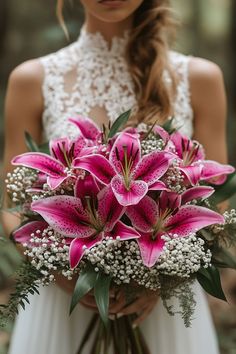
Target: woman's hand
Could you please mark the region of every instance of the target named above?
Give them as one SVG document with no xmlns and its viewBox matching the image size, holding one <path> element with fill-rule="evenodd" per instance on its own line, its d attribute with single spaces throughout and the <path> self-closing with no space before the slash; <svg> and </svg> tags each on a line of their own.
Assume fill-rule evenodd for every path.
<svg viewBox="0 0 236 354">
<path fill-rule="evenodd" d="M 109 310 L 111 314 L 116 314 L 118 318 L 127 315 L 136 314 L 137 316 L 133 323 L 133 326 L 136 327 L 146 319 L 153 309 L 157 303 L 159 296 L 158 292 L 156 292 L 149 290 L 145 290 L 138 293 L 137 298 L 133 302 L 128 305 L 126 303 L 126 297 L 124 291 L 120 291 L 118 294 L 117 299 L 114 303 L 114 305 L 111 304 Z"/>
<path fill-rule="evenodd" d="M 123 316 L 128 315 L 136 314 L 137 316 L 133 323 L 134 328 L 135 327 L 145 320 L 151 312 L 155 306 L 159 298 L 158 293 L 153 291 L 147 290 L 141 292 L 133 302 L 128 305 L 127 304 L 125 293 L 123 290 L 116 292 L 114 289 L 110 291 L 109 311 L 110 317 L 112 320 L 116 315 L 118 319 Z M 92 292 L 91 292 L 84 296 L 80 303 L 87 308 L 96 312 L 98 311 L 94 296 Z"/>
<path fill-rule="evenodd" d="M 109 309 L 110 318 L 112 319 L 115 315 L 119 318 L 123 316 L 128 315 L 136 314 L 137 316 L 133 324 L 135 328 L 137 326 L 146 319 L 151 312 L 155 306 L 159 298 L 158 292 L 155 292 L 150 290 L 138 291 L 136 299 L 127 305 L 127 301 L 125 291 L 121 289 L 114 288 L 110 290 Z M 56 282 L 63 290 L 72 295 L 74 291 L 74 289 L 78 276 L 75 275 L 72 280 L 68 280 L 63 276 L 55 273 Z M 95 312 L 98 312 L 98 310 L 94 296 L 92 290 L 82 298 L 80 302 L 83 306 Z"/>
</svg>

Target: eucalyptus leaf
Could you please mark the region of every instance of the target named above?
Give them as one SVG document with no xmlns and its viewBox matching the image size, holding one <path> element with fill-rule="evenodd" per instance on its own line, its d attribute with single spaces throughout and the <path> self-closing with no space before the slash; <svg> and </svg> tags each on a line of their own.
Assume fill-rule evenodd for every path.
<svg viewBox="0 0 236 354">
<path fill-rule="evenodd" d="M 71 314 L 75 307 L 84 295 L 85 295 L 94 288 L 98 274 L 91 266 L 87 266 L 86 268 L 81 271 L 77 281 L 74 290 L 74 294 L 73 292 L 70 308 L 70 314 Z"/>
<path fill-rule="evenodd" d="M 222 300 L 227 301 L 221 285 L 221 283 L 219 271 L 216 267 L 212 265 L 211 267 L 205 268 L 201 268 L 197 273 L 197 279 L 200 284 L 206 292 L 215 297 Z"/>
<path fill-rule="evenodd" d="M 32 152 L 38 152 L 40 151 L 38 146 L 36 142 L 35 142 L 30 134 L 26 131 L 25 130 L 24 136 L 25 134 L 25 139 L 26 145 L 29 151 Z"/>
<path fill-rule="evenodd" d="M 115 121 L 112 125 L 110 131 L 108 135 L 108 139 L 113 137 L 127 122 L 130 116 L 131 112 L 131 110 L 128 110 L 120 115 Z"/>
<path fill-rule="evenodd" d="M 229 175 L 225 183 L 218 187 L 215 187 L 216 190 L 215 190 L 214 194 L 210 197 L 210 201 L 216 204 L 217 204 L 226 200 L 232 197 L 236 192 L 236 172 L 233 172 L 235 173 Z"/>
<path fill-rule="evenodd" d="M 105 325 L 106 327 L 109 321 L 108 317 L 109 299 L 109 293 L 111 282 L 111 277 L 103 273 L 99 273 L 98 277 L 97 277 L 94 289 L 94 293 L 97 306 L 102 320 Z"/>
</svg>

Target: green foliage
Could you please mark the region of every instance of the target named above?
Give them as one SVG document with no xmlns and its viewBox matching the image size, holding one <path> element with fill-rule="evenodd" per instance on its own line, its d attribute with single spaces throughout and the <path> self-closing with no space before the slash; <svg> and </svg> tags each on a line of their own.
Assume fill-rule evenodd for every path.
<svg viewBox="0 0 236 354">
<path fill-rule="evenodd" d="M 198 281 L 205 291 L 211 295 L 217 298 L 222 300 L 227 301 L 221 285 L 221 283 L 219 271 L 216 267 L 212 265 L 212 266 L 205 269 L 205 268 L 200 269 L 197 273 L 197 277 Z"/>
<path fill-rule="evenodd" d="M 27 147 L 30 152 L 39 152 L 39 150 L 38 146 L 34 140 L 33 139 L 31 135 L 26 131 L 24 134 L 25 136 L 25 142 Z"/>
<path fill-rule="evenodd" d="M 105 325 L 109 324 L 108 323 L 108 317 L 109 297 L 109 293 L 111 282 L 111 278 L 103 273 L 95 271 L 91 265 L 87 265 L 80 273 L 78 280 L 77 280 L 71 302 L 70 313 L 72 312 L 80 300 L 87 294 L 94 289 L 95 300 L 102 320 Z"/>
<path fill-rule="evenodd" d="M 29 294 L 35 294 L 35 293 L 39 294 L 38 289 L 38 284 L 35 282 L 42 277 L 41 273 L 27 261 L 24 261 L 20 267 L 16 272 L 16 279 L 14 291 L 10 295 L 9 301 L 7 305 L 0 305 L 0 327 L 5 327 L 9 320 L 13 320 L 18 313 L 19 307 L 20 306 L 25 310 L 25 304 L 29 302 L 28 298 Z"/>
<path fill-rule="evenodd" d="M 108 135 L 108 138 L 112 138 L 127 122 L 131 114 L 131 110 L 128 110 L 120 115 L 115 121 L 112 125 L 110 129 L 110 131 Z"/>
<path fill-rule="evenodd" d="M 4 238 L 0 238 L 0 287 L 3 286 L 9 276 L 15 271 L 16 267 L 20 264 L 21 260 L 21 256 L 10 241 Z"/>
<path fill-rule="evenodd" d="M 34 140 L 31 135 L 27 132 L 25 132 L 25 142 L 27 147 L 30 153 L 31 152 L 39 152 L 49 154 L 49 144 L 47 143 L 42 144 L 38 146 L 38 145 Z"/>
<path fill-rule="evenodd" d="M 102 273 L 99 273 L 95 283 L 94 292 L 96 303 L 102 320 L 107 327 L 108 322 L 108 318 L 109 298 L 109 293 L 111 282 L 111 277 Z"/>
<path fill-rule="evenodd" d="M 82 270 L 81 271 L 75 286 L 74 293 L 73 292 L 70 308 L 70 313 L 72 313 L 72 312 L 78 303 L 82 298 L 84 296 L 90 291 L 94 288 L 98 273 L 94 271 L 94 269 L 89 265 Z"/>
<path fill-rule="evenodd" d="M 236 192 L 236 173 L 230 174 L 227 178 L 226 182 L 218 187 L 215 187 L 216 190 L 215 190 L 214 194 L 210 197 L 210 201 L 214 204 L 217 204 L 222 202 L 232 197 Z"/>
</svg>

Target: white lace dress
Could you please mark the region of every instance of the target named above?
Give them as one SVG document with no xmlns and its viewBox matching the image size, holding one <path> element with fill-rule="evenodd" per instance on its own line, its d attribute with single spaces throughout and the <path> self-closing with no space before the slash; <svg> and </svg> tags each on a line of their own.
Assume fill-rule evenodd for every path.
<svg viewBox="0 0 236 354">
<path fill-rule="evenodd" d="M 124 57 L 126 38 L 114 38 L 110 49 L 106 42 L 100 34 L 88 34 L 83 30 L 78 40 L 71 45 L 57 52 L 42 58 L 41 62 L 45 71 L 45 77 L 42 89 L 45 102 L 45 108 L 43 116 L 43 123 L 45 139 L 49 139 L 67 135 L 72 136 L 76 133 L 74 126 L 68 123 L 67 118 L 79 113 L 90 116 L 100 124 L 109 120 L 113 121 L 119 114 L 131 108 L 136 106 L 136 102 L 132 83 Z M 87 324 L 91 317 L 91 312 L 79 305 L 70 318 L 69 313 L 70 296 L 54 284 L 41 289 L 41 295 L 30 297 L 30 305 L 26 305 L 26 310 L 20 312 L 16 322 L 10 348 L 9 354 L 75 354 Z M 205 296 L 199 286 L 194 284 L 197 303 L 195 318 L 190 329 L 186 329 L 181 318 L 177 316 L 173 317 L 169 316 L 160 301 L 151 314 L 141 326 L 152 354 L 218 354 L 217 344 L 214 329 Z M 188 77 L 188 65 L 189 57 L 170 51 L 170 60 L 180 79 L 178 86 L 176 101 L 174 105 L 175 113 L 175 124 L 181 131 L 189 136 L 193 134 L 193 112 L 191 107 Z M 165 79 L 168 85 L 168 75 L 164 75 Z"/>
</svg>

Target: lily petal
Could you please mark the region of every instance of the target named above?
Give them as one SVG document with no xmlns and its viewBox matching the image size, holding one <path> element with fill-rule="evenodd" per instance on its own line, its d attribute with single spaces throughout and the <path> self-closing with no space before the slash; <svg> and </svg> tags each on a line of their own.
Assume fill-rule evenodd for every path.
<svg viewBox="0 0 236 354">
<path fill-rule="evenodd" d="M 203 167 L 201 176 L 201 180 L 209 180 L 213 178 L 214 178 L 213 182 L 214 184 L 220 184 L 224 182 L 225 179 L 227 174 L 230 174 L 234 172 L 235 170 L 236 169 L 232 166 L 218 163 L 219 162 L 208 160 L 207 160 L 203 162 Z M 223 177 L 223 179 L 219 179 L 218 183 L 217 182 L 217 178 L 216 180 L 215 177 Z M 214 179 L 215 181 L 215 183 L 214 183 Z"/>
<path fill-rule="evenodd" d="M 151 197 L 147 196 L 145 196 L 137 205 L 128 207 L 126 211 L 126 215 L 128 216 L 131 221 L 133 226 L 137 229 L 143 232 L 151 232 L 151 231 L 156 223 L 158 218 L 158 207 L 156 203 Z"/>
<path fill-rule="evenodd" d="M 165 152 L 161 152 L 156 151 L 144 156 L 141 161 L 137 165 L 132 178 L 141 180 L 145 182 L 149 185 L 153 185 L 160 178 L 165 174 L 169 166 L 169 163 L 172 158 L 173 160 L 173 155 Z"/>
<path fill-rule="evenodd" d="M 85 196 L 96 197 L 99 191 L 99 188 L 93 176 L 91 175 L 86 175 L 85 178 L 81 179 L 82 178 L 78 178 L 75 185 L 75 189 L 74 194 L 75 192 L 75 197 L 82 199 L 84 199 Z"/>
<path fill-rule="evenodd" d="M 183 159 L 183 152 L 186 151 L 190 151 L 197 145 L 199 146 L 198 150 L 196 152 L 195 156 L 194 161 L 203 160 L 205 159 L 205 155 L 204 150 L 201 145 L 197 142 L 193 140 L 191 140 L 187 137 L 183 135 L 178 131 L 175 131 L 171 136 L 170 138 L 172 142 L 173 142 L 175 146 L 176 152 L 180 159 Z"/>
<path fill-rule="evenodd" d="M 141 255 L 144 265 L 150 268 L 150 267 L 154 266 L 161 254 L 163 250 L 164 244 L 165 246 L 165 241 L 159 236 L 154 241 L 152 238 L 152 234 L 150 233 L 142 233 L 140 238 L 137 241 L 139 245 Z"/>
<path fill-rule="evenodd" d="M 35 169 L 46 174 L 51 177 L 58 177 L 58 175 L 64 175 L 64 165 L 60 162 L 58 161 L 54 158 L 46 154 L 42 153 L 34 152 L 36 153 L 32 153 L 28 152 L 30 153 L 26 153 L 19 155 L 12 159 L 11 163 L 14 165 L 19 165 Z"/>
<path fill-rule="evenodd" d="M 93 155 L 84 156 L 80 158 L 75 159 L 73 164 L 74 168 L 80 168 L 85 170 L 89 172 L 93 175 L 102 183 L 106 185 L 108 185 L 115 174 L 114 170 L 107 159 L 101 155 L 97 154 L 93 154 Z"/>
<path fill-rule="evenodd" d="M 145 196 L 148 191 L 148 186 L 145 182 L 141 181 L 131 181 L 128 190 L 125 186 L 123 178 L 119 176 L 114 176 L 111 182 L 111 186 L 114 194 L 115 194 L 116 198 L 121 205 L 124 206 L 135 205 Z"/>
<path fill-rule="evenodd" d="M 76 267 L 82 258 L 84 254 L 86 249 L 90 249 L 101 242 L 103 238 L 103 234 L 102 233 L 95 237 L 96 238 L 91 237 L 85 238 L 78 238 L 74 239 L 71 243 L 69 252 L 70 266 L 73 270 Z"/>
<path fill-rule="evenodd" d="M 48 226 L 48 224 L 44 221 L 32 221 L 22 226 L 15 231 L 13 233 L 13 237 L 16 242 L 21 243 L 26 243 L 29 245 L 31 244 L 30 240 L 32 236 L 31 235 L 38 230 L 40 230 L 42 233 Z"/>
<path fill-rule="evenodd" d="M 186 205 L 181 207 L 179 211 L 173 216 L 168 219 L 165 225 L 165 227 L 170 233 L 179 235 L 180 237 L 184 237 L 189 235 L 190 233 L 195 232 L 207 226 L 215 224 L 220 224 L 224 222 L 224 217 L 221 215 L 209 209 L 198 206 Z"/>
<path fill-rule="evenodd" d="M 161 138 L 164 142 L 166 145 L 170 137 L 168 132 L 165 129 L 158 125 L 155 125 L 153 129 L 153 132 L 161 137 Z"/>
<path fill-rule="evenodd" d="M 160 194 L 159 202 L 159 206 L 160 210 L 164 212 L 167 210 L 173 210 L 173 211 L 179 208 L 181 204 L 181 196 L 178 194 L 174 192 L 170 192 L 164 191 Z"/>
<path fill-rule="evenodd" d="M 67 161 L 65 157 L 66 154 L 68 153 L 69 149 L 70 142 L 68 138 L 60 138 L 58 139 L 52 139 L 49 144 L 50 152 L 53 157 L 58 160 L 65 166 L 67 166 Z"/>
<path fill-rule="evenodd" d="M 104 225 L 105 225 L 105 231 L 109 231 L 113 228 L 115 224 L 121 217 L 124 213 L 125 212 L 125 208 L 121 205 L 118 202 L 110 186 L 104 188 L 99 192 L 98 197 L 98 213 L 99 217 Z"/>
<path fill-rule="evenodd" d="M 74 118 L 74 117 L 69 118 L 69 121 L 77 126 L 82 134 L 84 138 L 92 140 L 96 140 L 99 136 L 101 133 L 101 131 L 93 120 L 87 117 L 84 117 L 80 115 L 78 115 L 78 116 Z"/>
<path fill-rule="evenodd" d="M 65 176 L 59 177 L 61 176 L 56 177 L 52 177 L 48 176 L 47 181 L 48 186 L 49 184 L 50 189 L 54 190 L 55 189 L 59 187 L 59 185 L 63 183 L 67 178 L 66 174 Z"/>
<path fill-rule="evenodd" d="M 46 221 L 50 226 L 60 233 L 64 235 L 72 238 L 77 236 L 82 237 L 87 237 L 92 235 L 94 231 L 89 224 L 89 218 L 79 198 L 77 198 L 70 196 L 56 196 L 36 201 L 31 204 L 31 209 L 41 215 Z"/>
<path fill-rule="evenodd" d="M 183 167 L 178 168 L 183 172 L 189 181 L 192 185 L 195 185 L 200 181 L 203 167 L 202 164 L 197 164 L 195 165 Z"/>
<path fill-rule="evenodd" d="M 193 187 L 189 189 L 182 193 L 181 198 L 182 196 L 182 204 L 186 204 L 186 203 L 191 201 L 195 199 L 203 199 L 207 198 L 213 194 L 215 190 L 214 189 L 214 188 L 206 186 L 196 186 L 198 187 Z"/>
<path fill-rule="evenodd" d="M 140 234 L 133 228 L 129 226 L 126 225 L 120 221 L 118 221 L 113 228 L 109 233 L 106 233 L 106 235 L 115 239 L 119 238 L 124 241 L 125 240 L 135 239 L 140 238 Z"/>
<path fill-rule="evenodd" d="M 130 165 L 129 172 L 131 173 L 134 169 L 139 161 L 141 157 L 141 147 L 140 143 L 139 136 L 138 134 L 132 134 L 125 132 L 124 132 L 119 135 L 114 144 L 111 150 L 110 154 L 109 159 L 116 172 L 119 174 L 123 174 L 123 168 L 122 168 L 125 164 L 125 156 L 126 154 L 127 162 L 132 161 L 132 164 Z"/>
<path fill-rule="evenodd" d="M 162 191 L 162 190 L 169 191 L 168 187 L 166 186 L 164 182 L 160 181 L 158 181 L 156 182 L 151 185 L 149 185 L 149 190 Z"/>
</svg>

